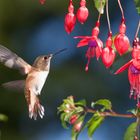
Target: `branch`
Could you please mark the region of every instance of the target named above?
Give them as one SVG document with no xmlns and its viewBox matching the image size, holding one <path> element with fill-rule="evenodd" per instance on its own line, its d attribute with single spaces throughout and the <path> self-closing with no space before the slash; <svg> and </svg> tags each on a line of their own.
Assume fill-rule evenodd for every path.
<svg viewBox="0 0 140 140">
<path fill-rule="evenodd" d="M 114 112 L 100 112 L 98 113 L 102 116 L 106 117 L 110 116 L 108 117 L 116 117 L 129 118 L 136 118 L 138 117 L 133 114 L 121 114 Z M 86 111 L 88 113 L 94 113 L 98 110 L 95 110 L 87 108 Z"/>
</svg>

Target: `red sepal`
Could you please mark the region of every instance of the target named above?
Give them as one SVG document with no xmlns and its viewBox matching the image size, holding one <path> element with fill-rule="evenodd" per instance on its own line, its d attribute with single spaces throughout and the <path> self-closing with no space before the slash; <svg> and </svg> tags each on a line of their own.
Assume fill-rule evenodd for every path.
<svg viewBox="0 0 140 140">
<path fill-rule="evenodd" d="M 131 60 L 125 64 L 117 70 L 114 74 L 117 75 L 115 74 L 120 74 L 122 72 L 126 69 L 132 64 L 133 60 Z"/>
</svg>

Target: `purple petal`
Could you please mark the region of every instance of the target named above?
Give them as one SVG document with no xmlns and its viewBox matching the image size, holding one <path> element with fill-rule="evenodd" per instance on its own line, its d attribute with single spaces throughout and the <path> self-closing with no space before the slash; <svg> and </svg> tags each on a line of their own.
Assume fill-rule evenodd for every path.
<svg viewBox="0 0 140 140">
<path fill-rule="evenodd" d="M 96 40 L 90 40 L 88 43 L 89 47 L 96 47 L 97 45 L 97 44 Z"/>
</svg>

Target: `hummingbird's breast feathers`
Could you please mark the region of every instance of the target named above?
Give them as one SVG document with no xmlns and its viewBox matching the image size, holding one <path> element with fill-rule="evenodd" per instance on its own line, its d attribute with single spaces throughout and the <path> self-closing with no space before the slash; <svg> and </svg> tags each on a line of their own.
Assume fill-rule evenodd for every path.
<svg viewBox="0 0 140 140">
<path fill-rule="evenodd" d="M 33 69 L 28 75 L 26 79 L 26 81 L 25 88 L 28 89 L 32 90 L 34 94 L 38 95 L 41 94 L 41 91 L 43 87 L 47 77 L 49 73 L 49 71 L 40 71 Z"/>
</svg>

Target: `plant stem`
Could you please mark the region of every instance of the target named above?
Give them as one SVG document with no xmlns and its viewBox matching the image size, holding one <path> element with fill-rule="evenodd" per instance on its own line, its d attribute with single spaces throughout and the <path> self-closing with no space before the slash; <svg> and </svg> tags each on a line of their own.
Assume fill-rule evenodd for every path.
<svg viewBox="0 0 140 140">
<path fill-rule="evenodd" d="M 136 39 L 138 36 L 138 35 L 140 28 L 140 20 L 139 20 L 136 32 L 135 37 Z"/>
<path fill-rule="evenodd" d="M 101 14 L 99 12 L 98 18 L 98 22 L 100 22 Z"/>
<path fill-rule="evenodd" d="M 106 0 L 106 12 L 108 25 L 109 33 L 113 32 L 111 30 L 109 15 L 108 8 L 108 0 Z"/>
<path fill-rule="evenodd" d="M 105 117 L 109 117 L 107 116 L 112 117 L 116 117 L 129 118 L 134 118 L 138 117 L 132 114 L 121 114 L 111 111 L 113 112 L 99 112 L 100 115 Z M 94 113 L 98 110 L 95 110 L 87 108 L 86 111 L 88 113 Z"/>
<path fill-rule="evenodd" d="M 118 0 L 118 3 L 122 14 L 122 18 L 124 21 L 124 13 L 120 0 Z"/>
</svg>

